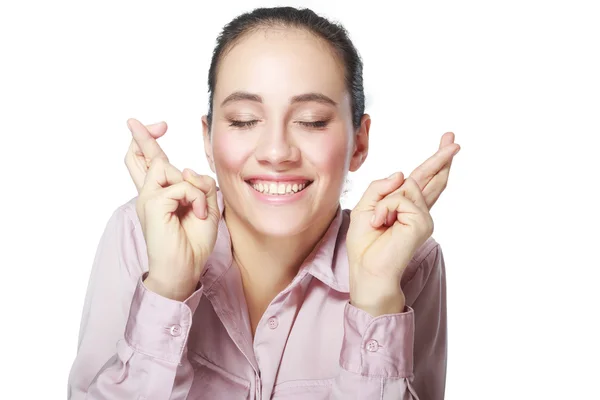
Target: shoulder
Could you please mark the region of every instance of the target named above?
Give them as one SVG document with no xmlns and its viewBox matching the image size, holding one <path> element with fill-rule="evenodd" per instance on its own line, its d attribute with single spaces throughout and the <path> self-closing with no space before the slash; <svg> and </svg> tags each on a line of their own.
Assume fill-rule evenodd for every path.
<svg viewBox="0 0 600 400">
<path fill-rule="evenodd" d="M 137 222 L 139 225 L 139 221 L 135 207 L 136 207 L 136 203 L 138 196 L 135 196 L 126 202 L 122 204 L 115 209 L 113 213 L 113 217 L 119 218 L 125 221 L 134 228 Z"/>
<path fill-rule="evenodd" d="M 121 226 L 123 230 L 131 232 L 133 236 L 142 234 L 141 225 L 137 214 L 136 207 L 136 202 L 139 196 L 136 196 L 115 208 L 110 218 L 111 221 Z"/>
<path fill-rule="evenodd" d="M 110 217 L 107 224 L 103 240 L 106 243 L 102 245 L 104 248 L 102 253 L 107 254 L 114 254 L 114 258 L 118 260 L 121 267 L 127 270 L 129 274 L 135 279 L 148 270 L 147 251 L 146 244 L 140 222 L 135 208 L 137 196 L 115 208 Z"/>
<path fill-rule="evenodd" d="M 442 255 L 442 250 L 440 245 L 433 237 L 429 237 L 415 253 L 404 273 L 403 280 L 410 281 L 414 278 L 417 273 L 428 275 L 441 267 Z"/>
</svg>

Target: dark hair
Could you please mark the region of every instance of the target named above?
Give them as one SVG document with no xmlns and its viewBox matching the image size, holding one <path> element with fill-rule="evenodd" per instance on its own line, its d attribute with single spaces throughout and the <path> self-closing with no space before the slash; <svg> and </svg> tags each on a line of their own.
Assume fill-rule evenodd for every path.
<svg viewBox="0 0 600 400">
<path fill-rule="evenodd" d="M 208 77 L 209 99 L 209 108 L 207 120 L 210 129 L 212 121 L 213 101 L 218 65 L 225 52 L 232 48 L 241 37 L 248 33 L 264 28 L 279 26 L 304 29 L 327 42 L 343 63 L 345 68 L 345 80 L 347 88 L 351 96 L 352 120 L 354 128 L 358 130 L 365 106 L 365 100 L 362 74 L 363 66 L 362 61 L 347 32 L 341 24 L 334 23 L 308 9 L 298 9 L 291 7 L 275 7 L 273 8 L 259 8 L 239 16 L 234 19 L 225 26 L 217 39 L 217 43 L 213 53 Z"/>
</svg>

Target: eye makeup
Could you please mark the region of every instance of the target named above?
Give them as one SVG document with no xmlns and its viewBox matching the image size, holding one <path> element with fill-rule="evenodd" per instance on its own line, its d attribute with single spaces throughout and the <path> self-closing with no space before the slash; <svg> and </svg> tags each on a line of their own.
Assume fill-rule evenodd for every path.
<svg viewBox="0 0 600 400">
<path fill-rule="evenodd" d="M 314 129 L 323 129 L 327 128 L 328 124 L 329 124 L 330 120 L 320 120 L 316 121 L 295 121 L 293 122 L 305 128 Z M 228 119 L 229 125 L 230 127 L 242 129 L 249 129 L 255 126 L 260 120 L 242 120 Z"/>
</svg>

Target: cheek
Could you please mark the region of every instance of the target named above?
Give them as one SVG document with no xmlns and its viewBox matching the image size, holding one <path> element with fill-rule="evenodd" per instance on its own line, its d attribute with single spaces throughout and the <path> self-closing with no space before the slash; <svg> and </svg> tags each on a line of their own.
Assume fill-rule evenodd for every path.
<svg viewBox="0 0 600 400">
<path fill-rule="evenodd" d="M 230 172 L 240 171 L 250 155 L 252 154 L 253 149 L 242 141 L 236 140 L 235 135 L 220 134 L 216 134 L 213 139 L 213 156 L 217 171 Z"/>
<path fill-rule="evenodd" d="M 346 138 L 341 138 L 342 135 L 326 135 L 321 138 L 311 143 L 310 148 L 304 151 L 304 156 L 310 159 L 311 164 L 318 170 L 321 175 L 329 176 L 333 180 L 343 177 L 347 168 L 347 164 L 348 144 Z"/>
</svg>

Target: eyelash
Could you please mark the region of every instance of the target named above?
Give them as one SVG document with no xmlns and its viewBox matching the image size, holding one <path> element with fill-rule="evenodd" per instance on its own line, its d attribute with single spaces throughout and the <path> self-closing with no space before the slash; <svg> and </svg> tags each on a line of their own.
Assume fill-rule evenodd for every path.
<svg viewBox="0 0 600 400">
<path fill-rule="evenodd" d="M 229 126 L 237 128 L 248 129 L 254 126 L 258 123 L 258 120 L 244 121 L 234 120 L 230 120 L 230 124 Z M 328 120 L 324 120 L 320 121 L 308 122 L 299 121 L 298 123 L 306 127 L 314 129 L 322 129 L 326 128 L 329 122 Z"/>
</svg>

